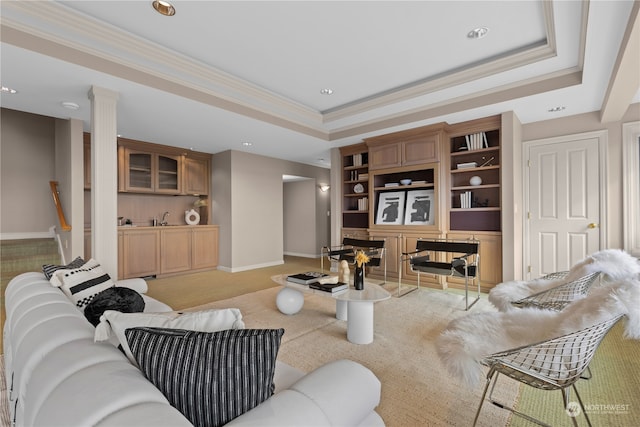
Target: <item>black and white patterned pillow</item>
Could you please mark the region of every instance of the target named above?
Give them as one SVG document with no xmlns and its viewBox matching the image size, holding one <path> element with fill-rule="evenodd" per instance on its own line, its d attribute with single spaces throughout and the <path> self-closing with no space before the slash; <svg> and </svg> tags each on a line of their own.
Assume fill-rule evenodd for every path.
<svg viewBox="0 0 640 427">
<path fill-rule="evenodd" d="M 125 330 L 129 346 L 142 372 L 163 393 L 170 403 L 197 427 L 210 427 L 221 426 L 260 404 L 273 394 L 274 386 L 273 381 L 277 355 L 284 329 L 234 329 L 210 333 L 173 329 L 137 327 Z"/>
<path fill-rule="evenodd" d="M 99 263 L 95 259 L 91 259 L 78 268 L 57 270 L 51 277 L 50 282 L 54 287 L 59 287 L 76 306 L 83 310 L 85 306 L 89 304 L 96 295 L 102 291 L 115 286 L 109 275 L 104 271 Z"/>
<path fill-rule="evenodd" d="M 66 265 L 60 265 L 46 264 L 42 266 L 43 273 L 48 280 L 50 280 L 53 274 L 57 271 L 63 269 L 73 269 L 81 267 L 86 262 L 79 256 L 73 260 L 73 261 Z"/>
</svg>

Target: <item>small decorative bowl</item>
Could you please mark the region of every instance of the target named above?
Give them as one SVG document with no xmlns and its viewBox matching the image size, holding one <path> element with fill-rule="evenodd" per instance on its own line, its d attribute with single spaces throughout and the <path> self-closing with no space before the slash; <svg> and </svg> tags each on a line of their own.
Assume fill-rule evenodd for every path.
<svg viewBox="0 0 640 427">
<path fill-rule="evenodd" d="M 412 181 L 411 179 L 401 179 L 400 181 L 401 185 L 410 185 Z"/>
</svg>

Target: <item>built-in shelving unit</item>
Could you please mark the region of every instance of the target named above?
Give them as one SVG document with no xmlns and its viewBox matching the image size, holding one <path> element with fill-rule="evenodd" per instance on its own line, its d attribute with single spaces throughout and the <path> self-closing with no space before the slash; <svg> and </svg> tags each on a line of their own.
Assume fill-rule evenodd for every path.
<svg viewBox="0 0 640 427">
<path fill-rule="evenodd" d="M 500 133 L 499 121 L 493 120 L 484 120 L 457 126 L 464 133 L 460 134 L 450 133 L 450 150 L 449 177 L 450 183 L 449 230 L 488 231 L 501 231 Z"/>
<path fill-rule="evenodd" d="M 341 148 L 342 164 L 342 220 L 344 228 L 353 229 L 366 229 L 369 225 L 369 185 L 368 162 L 368 152 L 365 144 L 359 144 Z"/>
</svg>

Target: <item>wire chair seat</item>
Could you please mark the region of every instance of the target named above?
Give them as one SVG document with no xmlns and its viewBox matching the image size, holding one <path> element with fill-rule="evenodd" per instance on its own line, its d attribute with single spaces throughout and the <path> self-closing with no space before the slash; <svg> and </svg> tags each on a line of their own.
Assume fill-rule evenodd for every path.
<svg viewBox="0 0 640 427">
<path fill-rule="evenodd" d="M 484 358 L 480 363 L 490 368 L 486 377 L 486 383 L 480 404 L 477 411 L 474 425 L 476 424 L 490 384 L 492 384 L 488 400 L 495 405 L 538 424 L 542 425 L 546 424 L 530 416 L 517 411 L 495 400 L 492 396 L 499 374 L 502 374 L 522 383 L 535 388 L 545 390 L 561 390 L 565 409 L 568 409 L 570 389 L 569 387 L 573 388 L 589 427 L 591 424 L 575 385 L 589 365 L 599 345 L 607 333 L 624 315 L 619 315 L 612 318 L 575 332 L 545 341 L 492 354 Z M 573 416 L 573 422 L 577 427 L 577 421 Z"/>
<path fill-rule="evenodd" d="M 534 307 L 544 309 L 550 309 L 558 311 L 562 310 L 571 302 L 587 294 L 592 285 L 600 275 L 599 271 L 577 279 L 537 293 L 528 296 L 516 301 L 510 302 L 513 306 L 521 308 L 526 307 Z M 568 272 L 556 272 L 543 277 L 542 279 L 551 280 L 562 279 L 567 276 Z"/>
</svg>

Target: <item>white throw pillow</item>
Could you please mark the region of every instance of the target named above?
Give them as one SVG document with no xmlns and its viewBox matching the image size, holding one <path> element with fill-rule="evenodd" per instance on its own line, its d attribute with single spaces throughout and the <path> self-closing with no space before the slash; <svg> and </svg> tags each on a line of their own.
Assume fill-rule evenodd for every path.
<svg viewBox="0 0 640 427">
<path fill-rule="evenodd" d="M 214 332 L 231 329 L 244 329 L 244 324 L 240 310 L 236 308 L 228 308 L 226 309 L 215 309 L 184 313 L 178 312 L 156 313 L 123 313 L 116 311 L 108 310 L 103 313 L 97 326 L 94 338 L 96 342 L 108 340 L 113 332 L 126 355 L 133 364 L 137 366 L 136 361 L 129 348 L 124 330 L 135 327 L 147 327 L 190 330 L 201 332 Z"/>
<path fill-rule="evenodd" d="M 76 306 L 82 310 L 88 305 L 97 294 L 107 289 L 115 286 L 115 284 L 97 261 L 93 259 L 91 259 L 78 268 L 62 269 L 55 271 L 50 279 L 50 283 L 55 287 L 59 287 Z"/>
</svg>

